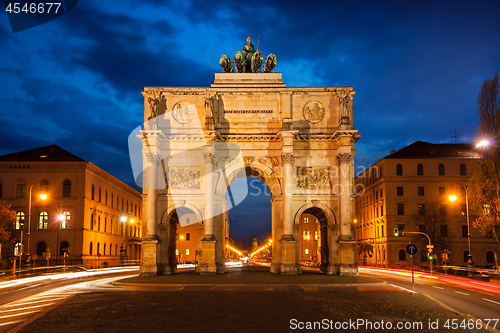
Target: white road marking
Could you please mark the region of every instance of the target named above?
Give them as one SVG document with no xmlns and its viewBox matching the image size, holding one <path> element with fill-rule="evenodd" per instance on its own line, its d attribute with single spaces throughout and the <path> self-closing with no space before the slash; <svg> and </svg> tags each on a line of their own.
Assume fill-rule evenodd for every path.
<svg viewBox="0 0 500 333">
<path fill-rule="evenodd" d="M 434 288 L 435 288 L 439 289 L 444 290 L 444 288 L 436 286 L 431 286 Z"/>
<path fill-rule="evenodd" d="M 482 298 L 483 300 L 494 303 L 500 305 L 500 303 L 495 301 L 484 298 Z"/>
<path fill-rule="evenodd" d="M 469 296 L 469 294 L 457 291 L 454 292 L 460 294 L 464 295 Z"/>
<path fill-rule="evenodd" d="M 391 284 L 390 285 L 394 287 L 399 288 L 408 292 L 413 293 L 413 291 L 397 285 Z"/>
</svg>

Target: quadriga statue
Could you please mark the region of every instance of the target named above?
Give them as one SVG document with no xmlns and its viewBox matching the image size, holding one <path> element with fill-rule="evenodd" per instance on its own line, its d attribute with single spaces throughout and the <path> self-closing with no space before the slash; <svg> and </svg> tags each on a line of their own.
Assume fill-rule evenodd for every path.
<svg viewBox="0 0 500 333">
<path fill-rule="evenodd" d="M 256 51 L 252 43 L 252 39 L 249 35 L 247 38 L 247 43 L 243 45 L 242 50 L 244 51 L 236 51 L 234 58 L 234 67 L 231 62 L 230 57 L 226 54 L 221 56 L 219 63 L 223 70 L 223 72 L 232 73 L 233 71 L 239 73 L 259 73 L 261 70 L 263 59 L 262 53 L 259 50 L 258 46 Z M 274 72 L 274 68 L 277 63 L 276 55 L 270 54 L 266 59 L 264 66 L 264 72 L 269 73 Z"/>
</svg>

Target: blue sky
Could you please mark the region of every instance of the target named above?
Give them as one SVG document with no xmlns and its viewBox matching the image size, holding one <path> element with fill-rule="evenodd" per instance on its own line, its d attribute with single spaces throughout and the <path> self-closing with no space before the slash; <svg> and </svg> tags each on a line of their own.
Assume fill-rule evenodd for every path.
<svg viewBox="0 0 500 333">
<path fill-rule="evenodd" d="M 260 47 L 264 55 L 275 53 L 278 60 L 276 71 L 283 73 L 284 82 L 289 86 L 353 86 L 356 93 L 354 101 L 354 125 L 362 136 L 356 147 L 356 166 L 369 166 L 391 151 L 418 140 L 436 143 L 452 142 L 453 128 L 458 128 L 458 142 L 474 141 L 477 127 L 476 101 L 482 82 L 500 68 L 500 1 L 283 1 L 219 2 L 205 1 L 100 1 L 84 0 L 65 15 L 40 26 L 13 34 L 6 14 L 0 14 L 0 110 L 3 122 L 0 134 L 0 155 L 51 144 L 57 144 L 75 154 L 92 162 L 133 186 L 133 177 L 128 157 L 127 135 L 143 120 L 143 86 L 210 86 L 215 72 L 221 71 L 217 61 L 222 54 L 233 54 L 242 47 L 248 34 L 256 40 L 260 34 Z"/>
</svg>

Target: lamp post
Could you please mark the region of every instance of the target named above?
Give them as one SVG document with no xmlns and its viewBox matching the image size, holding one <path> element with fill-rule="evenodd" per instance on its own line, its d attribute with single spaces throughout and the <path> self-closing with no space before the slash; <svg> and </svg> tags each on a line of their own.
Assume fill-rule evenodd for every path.
<svg viewBox="0 0 500 333">
<path fill-rule="evenodd" d="M 474 264 L 471 252 L 471 244 L 470 223 L 469 209 L 468 200 L 468 191 L 467 187 L 463 186 L 464 190 L 465 188 L 466 209 L 467 232 L 468 244 L 468 260 L 467 265 L 468 273 L 468 277 L 472 277 L 473 276 L 472 271 L 473 266 L 474 268 Z M 450 201 L 456 201 L 457 197 L 456 195 L 450 195 L 449 198 Z"/>
<path fill-rule="evenodd" d="M 124 250 L 124 243 L 128 241 L 133 237 L 131 236 L 127 236 L 127 230 L 125 233 L 125 238 L 122 242 L 120 246 L 120 266 L 122 266 L 124 262 L 124 259 L 126 251 L 126 246 Z M 130 212 L 120 218 L 120 222 L 123 223 L 122 228 L 127 227 L 126 223 L 129 222 L 132 224 L 136 222 L 132 214 Z M 135 238 L 135 233 L 134 236 Z"/>
<path fill-rule="evenodd" d="M 43 181 L 39 181 L 34 183 L 30 186 L 29 197 L 29 205 L 28 209 L 29 211 L 28 218 L 28 222 L 27 241 L 27 252 L 26 254 L 29 259 L 30 253 L 30 241 L 31 221 L 32 201 L 31 199 L 33 186 L 36 184 L 39 184 Z M 47 198 L 47 194 L 45 193 L 40 193 L 40 199 L 42 200 L 46 200 Z"/>
</svg>

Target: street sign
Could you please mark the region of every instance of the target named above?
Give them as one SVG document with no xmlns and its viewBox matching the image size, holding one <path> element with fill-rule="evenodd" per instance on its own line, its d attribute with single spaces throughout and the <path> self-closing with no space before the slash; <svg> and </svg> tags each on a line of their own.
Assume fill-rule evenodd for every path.
<svg viewBox="0 0 500 333">
<path fill-rule="evenodd" d="M 408 244 L 406 248 L 406 251 L 409 255 L 413 255 L 412 256 L 416 254 L 418 250 L 417 246 L 413 244 Z"/>
</svg>

